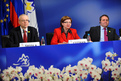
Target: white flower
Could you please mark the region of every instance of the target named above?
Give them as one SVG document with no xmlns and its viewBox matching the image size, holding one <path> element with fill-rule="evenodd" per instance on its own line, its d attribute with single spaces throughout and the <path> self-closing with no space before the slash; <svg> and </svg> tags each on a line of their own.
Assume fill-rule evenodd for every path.
<svg viewBox="0 0 121 81">
<path fill-rule="evenodd" d="M 10 78 L 6 76 L 5 75 L 2 79 L 4 80 L 2 81 L 10 81 Z"/>
<path fill-rule="evenodd" d="M 72 71 L 71 72 L 72 69 L 70 63 L 66 68 L 66 73 L 71 73 Z"/>
<path fill-rule="evenodd" d="M 78 71 L 78 67 L 77 66 L 73 66 L 71 71 L 73 72 L 71 73 L 77 73 Z"/>
<path fill-rule="evenodd" d="M 111 52 L 107 52 L 106 55 L 106 57 L 112 57 L 113 54 Z"/>
<path fill-rule="evenodd" d="M 19 75 L 22 80 L 23 81 L 25 78 L 23 75 L 22 71 Z"/>
<path fill-rule="evenodd" d="M 16 67 L 16 72 L 21 72 L 22 70 L 22 68 L 20 67 Z"/>
<path fill-rule="evenodd" d="M 60 75 L 60 69 L 55 68 L 55 73 L 56 75 Z"/>
<path fill-rule="evenodd" d="M 41 71 L 39 69 L 35 69 L 34 74 L 34 76 L 39 78 L 39 75 L 41 75 Z"/>
<path fill-rule="evenodd" d="M 96 66 L 94 65 L 90 65 L 89 69 L 94 70 L 96 69 Z"/>
<path fill-rule="evenodd" d="M 78 67 L 80 67 L 84 69 L 89 69 L 89 67 L 91 64 L 89 61 L 89 60 L 84 59 L 78 62 Z"/>
<path fill-rule="evenodd" d="M 66 73 L 64 74 L 63 75 L 63 81 L 72 81 L 72 79 L 69 74 L 70 73 Z"/>
<path fill-rule="evenodd" d="M 118 58 L 118 62 L 121 63 L 121 58 Z"/>
<path fill-rule="evenodd" d="M 52 77 L 51 76 L 47 76 L 45 80 L 48 81 L 52 81 Z"/>
<path fill-rule="evenodd" d="M 113 71 L 114 69 L 114 67 L 113 66 L 109 66 L 108 69 L 109 71 Z"/>
<path fill-rule="evenodd" d="M 31 76 L 31 74 L 32 76 L 34 72 L 32 71 L 34 70 L 27 70 L 27 74 Z"/>
<path fill-rule="evenodd" d="M 87 59 L 91 64 L 93 60 L 93 59 L 89 57 Z"/>
<path fill-rule="evenodd" d="M 101 76 L 98 74 L 97 74 L 93 81 L 97 81 L 101 79 Z"/>
<path fill-rule="evenodd" d="M 82 75 L 82 79 L 86 79 L 87 77 L 87 75 Z"/>
<path fill-rule="evenodd" d="M 109 60 L 106 59 L 105 62 L 103 59 L 102 64 L 102 68 L 104 68 L 108 66 L 110 66 L 110 64 L 111 64 Z"/>
<path fill-rule="evenodd" d="M 116 77 L 120 74 L 116 71 L 113 71 L 112 73 L 112 77 Z"/>
<path fill-rule="evenodd" d="M 102 73 L 102 69 L 98 68 L 96 70 L 97 73 L 101 74 Z"/>
<path fill-rule="evenodd" d="M 117 64 L 112 61 L 111 63 L 113 67 L 114 66 L 115 68 L 116 65 Z"/>
<path fill-rule="evenodd" d="M 73 81 L 77 81 L 78 80 L 78 76 L 76 75 L 74 76 L 73 77 Z"/>
<path fill-rule="evenodd" d="M 114 71 L 118 71 L 119 67 L 118 66 L 114 66 Z"/>
</svg>

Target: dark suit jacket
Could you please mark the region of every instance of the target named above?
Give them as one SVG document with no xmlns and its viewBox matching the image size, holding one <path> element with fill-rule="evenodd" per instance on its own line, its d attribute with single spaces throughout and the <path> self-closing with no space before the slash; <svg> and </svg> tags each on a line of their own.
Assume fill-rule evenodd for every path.
<svg viewBox="0 0 121 81">
<path fill-rule="evenodd" d="M 65 42 L 63 41 L 68 42 L 68 40 L 75 39 L 80 39 L 80 38 L 77 33 L 76 29 L 70 28 L 71 32 L 68 32 L 68 34 L 67 39 L 65 33 L 63 32 L 62 34 L 61 29 L 61 27 L 58 27 L 60 28 L 56 28 L 54 31 L 54 34 L 52 39 L 51 42 L 52 46 L 54 44 L 62 43 Z"/>
<path fill-rule="evenodd" d="M 9 36 L 10 36 L 9 41 L 9 45 L 8 43 L 9 47 L 18 47 L 19 45 L 19 43 L 23 43 L 23 40 L 20 28 L 20 27 L 21 26 L 17 27 L 11 30 Z M 40 42 L 38 35 L 37 30 L 33 27 L 28 26 L 28 32 L 27 39 L 28 37 L 27 42 L 38 42 L 39 41 Z"/>
<path fill-rule="evenodd" d="M 121 27 L 119 30 L 119 34 L 121 37 Z"/>
<path fill-rule="evenodd" d="M 90 33 L 91 40 L 94 42 L 96 41 L 100 41 L 100 26 L 95 26 L 97 27 L 91 27 L 89 31 L 87 32 Z M 107 31 L 108 41 L 119 40 L 119 36 L 117 35 L 115 29 L 108 27 L 107 26 Z M 87 34 L 86 33 L 83 37 L 83 38 L 87 38 Z"/>
</svg>

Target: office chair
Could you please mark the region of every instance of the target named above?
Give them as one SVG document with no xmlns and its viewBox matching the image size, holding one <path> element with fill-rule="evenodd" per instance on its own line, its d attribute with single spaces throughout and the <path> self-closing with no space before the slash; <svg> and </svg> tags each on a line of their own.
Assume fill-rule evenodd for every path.
<svg viewBox="0 0 121 81">
<path fill-rule="evenodd" d="M 46 37 L 47 45 L 50 45 L 51 41 L 52 38 L 54 33 L 46 33 Z"/>
<path fill-rule="evenodd" d="M 2 39 L 1 37 L 2 41 L 2 48 L 7 48 L 9 46 L 7 46 L 9 38 L 9 35 L 2 35 Z"/>
</svg>

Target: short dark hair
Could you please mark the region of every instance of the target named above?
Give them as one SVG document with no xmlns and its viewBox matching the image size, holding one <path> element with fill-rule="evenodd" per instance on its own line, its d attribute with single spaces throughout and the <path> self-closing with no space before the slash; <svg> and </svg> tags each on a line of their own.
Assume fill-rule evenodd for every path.
<svg viewBox="0 0 121 81">
<path fill-rule="evenodd" d="M 109 21 L 109 16 L 105 14 L 104 14 L 100 16 L 99 21 L 101 21 L 101 19 L 104 15 L 105 16 L 108 18 Z"/>
<path fill-rule="evenodd" d="M 68 16 L 63 16 L 60 21 L 61 28 L 62 26 L 63 28 L 62 24 L 65 20 L 70 19 L 72 24 L 72 19 Z"/>
</svg>

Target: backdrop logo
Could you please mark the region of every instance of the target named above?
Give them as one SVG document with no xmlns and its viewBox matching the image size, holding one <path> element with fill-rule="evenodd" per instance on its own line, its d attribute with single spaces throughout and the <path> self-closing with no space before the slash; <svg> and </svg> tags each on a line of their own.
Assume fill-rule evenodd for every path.
<svg viewBox="0 0 121 81">
<path fill-rule="evenodd" d="M 35 5 L 33 1 L 28 0 L 24 3 L 27 14 L 30 13 L 32 13 L 35 9 Z"/>
<path fill-rule="evenodd" d="M 22 54 L 22 56 L 18 59 L 17 63 L 13 63 L 13 65 L 23 67 L 28 67 L 30 65 L 29 61 L 29 57 L 27 56 L 24 55 L 26 54 Z"/>
</svg>

